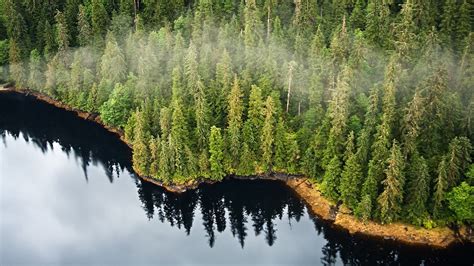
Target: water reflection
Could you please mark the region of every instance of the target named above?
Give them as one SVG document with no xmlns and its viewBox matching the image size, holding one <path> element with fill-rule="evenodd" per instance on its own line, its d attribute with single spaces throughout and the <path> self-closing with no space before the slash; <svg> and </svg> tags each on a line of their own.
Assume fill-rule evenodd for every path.
<svg viewBox="0 0 474 266">
<path fill-rule="evenodd" d="M 3 142 L 0 146 L 0 211 L 0 264 L 84 264 L 91 263 L 133 265 L 160 262 L 166 264 L 208 264 L 212 263 L 265 264 L 365 265 L 372 264 L 395 265 L 471 265 L 474 260 L 470 247 L 458 247 L 443 251 L 409 247 L 385 241 L 375 241 L 336 230 L 309 214 L 303 203 L 284 185 L 276 182 L 231 180 L 215 185 L 203 185 L 196 190 L 176 195 L 138 179 L 131 169 L 131 151 L 114 136 L 92 123 L 77 118 L 71 113 L 62 111 L 27 97 L 12 93 L 0 94 L 0 134 Z"/>
</svg>

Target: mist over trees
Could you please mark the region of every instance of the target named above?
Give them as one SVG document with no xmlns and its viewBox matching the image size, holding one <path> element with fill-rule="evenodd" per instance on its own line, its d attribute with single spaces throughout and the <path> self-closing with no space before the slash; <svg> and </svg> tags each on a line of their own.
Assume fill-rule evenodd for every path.
<svg viewBox="0 0 474 266">
<path fill-rule="evenodd" d="M 106 124 L 123 130 L 127 141 L 134 146 L 133 165 L 138 173 L 169 183 L 183 183 L 197 179 L 221 180 L 226 175 L 251 175 L 278 172 L 305 175 L 315 180 L 325 196 L 334 201 L 340 201 L 362 219 L 372 219 L 385 223 L 400 221 L 431 227 L 437 224 L 474 222 L 473 198 L 474 168 L 472 161 L 474 135 L 474 62 L 473 5 L 467 0 L 422 1 L 416 0 L 353 0 L 345 1 L 265 0 L 227 1 L 96 0 L 31 1 L 0 0 L 0 79 L 46 94 L 73 107 L 99 114 Z"/>
</svg>

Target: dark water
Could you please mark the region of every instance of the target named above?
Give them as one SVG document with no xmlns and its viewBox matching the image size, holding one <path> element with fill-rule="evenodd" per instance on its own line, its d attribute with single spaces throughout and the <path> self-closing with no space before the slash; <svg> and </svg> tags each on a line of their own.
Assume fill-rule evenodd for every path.
<svg viewBox="0 0 474 266">
<path fill-rule="evenodd" d="M 169 264 L 222 264 L 353 265 L 379 264 L 384 265 L 472 265 L 474 261 L 473 247 L 460 246 L 444 251 L 403 246 L 395 243 L 351 236 L 324 223 L 309 214 L 303 203 L 281 183 L 265 181 L 243 181 L 231 180 L 212 186 L 204 186 L 181 195 L 167 193 L 160 188 L 141 181 L 131 171 L 130 150 L 114 136 L 93 123 L 76 118 L 72 113 L 57 109 L 28 97 L 13 93 L 0 93 L 0 212 L 0 265 L 101 264 L 118 265 Z"/>
</svg>

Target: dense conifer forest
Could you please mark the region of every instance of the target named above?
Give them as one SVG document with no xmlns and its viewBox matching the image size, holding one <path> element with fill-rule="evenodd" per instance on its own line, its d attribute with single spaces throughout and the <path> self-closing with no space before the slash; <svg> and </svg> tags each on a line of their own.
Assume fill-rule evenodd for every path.
<svg viewBox="0 0 474 266">
<path fill-rule="evenodd" d="M 58 1 L 0 0 L 0 79 L 50 96 L 73 107 L 100 115 L 105 124 L 123 130 L 126 140 L 133 145 L 133 165 L 137 172 L 169 184 L 181 184 L 193 180 L 221 180 L 228 175 L 244 176 L 273 173 L 301 174 L 311 178 L 327 198 L 345 205 L 358 217 L 386 223 L 400 221 L 430 228 L 447 224 L 474 224 L 474 167 L 471 163 L 474 137 L 474 9 L 469 0 L 222 0 L 62 0 Z"/>
</svg>

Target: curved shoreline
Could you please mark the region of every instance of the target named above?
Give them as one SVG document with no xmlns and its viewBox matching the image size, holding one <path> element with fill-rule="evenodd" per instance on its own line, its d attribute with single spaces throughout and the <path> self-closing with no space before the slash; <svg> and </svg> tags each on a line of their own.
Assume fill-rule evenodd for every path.
<svg viewBox="0 0 474 266">
<path fill-rule="evenodd" d="M 428 229 L 400 223 L 395 223 L 384 225 L 371 221 L 364 222 L 359 220 L 348 211 L 332 203 L 321 195 L 320 191 L 310 183 L 307 177 L 274 173 L 269 175 L 258 175 L 246 177 L 238 176 L 232 177 L 239 179 L 262 179 L 277 180 L 283 182 L 295 192 L 306 204 L 311 213 L 323 220 L 339 228 L 346 230 L 351 234 L 361 234 L 367 236 L 391 240 L 411 245 L 419 245 L 428 246 L 436 248 L 446 248 L 457 243 L 469 242 L 474 243 L 473 233 L 465 229 L 455 232 L 447 227 Z M 69 106 L 41 93 L 25 89 L 19 89 L 12 87 L 2 87 L 0 84 L 0 92 L 14 92 L 33 96 L 37 99 L 65 110 L 75 112 L 77 116 L 86 120 L 92 121 L 100 125 L 107 130 L 115 134 L 128 146 L 132 149 L 132 145 L 126 142 L 122 131 L 105 125 L 97 114 L 88 113 Z M 207 183 L 211 184 L 216 182 L 205 180 L 195 180 L 185 184 L 179 185 L 168 185 L 155 179 L 138 175 L 141 179 L 159 186 L 170 192 L 177 193 L 181 193 L 187 190 L 196 189 L 200 184 Z"/>
</svg>

